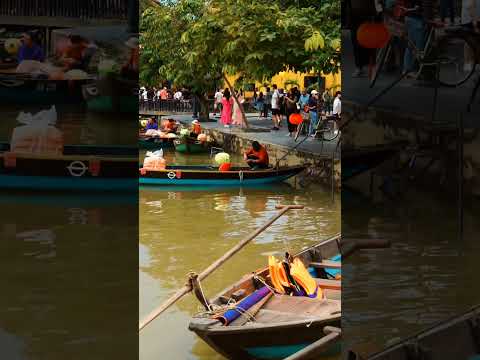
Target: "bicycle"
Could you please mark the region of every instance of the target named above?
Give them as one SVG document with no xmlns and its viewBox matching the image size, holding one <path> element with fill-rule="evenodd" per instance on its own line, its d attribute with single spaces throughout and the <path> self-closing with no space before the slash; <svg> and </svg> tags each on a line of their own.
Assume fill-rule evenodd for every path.
<svg viewBox="0 0 480 360">
<path fill-rule="evenodd" d="M 479 63 L 480 55 L 480 33 L 476 32 L 473 27 L 471 23 L 469 24 L 464 24 L 447 29 L 446 30 L 447 33 L 457 37 L 461 37 L 465 39 L 470 43 L 473 49 L 465 50 L 466 52 L 471 51 L 470 55 L 473 61 L 472 65 L 472 72 L 474 72 L 476 67 Z M 477 92 L 480 87 L 480 76 L 476 80 L 467 105 L 467 111 L 470 111 Z"/>
<path fill-rule="evenodd" d="M 444 28 L 444 24 L 433 21 L 429 21 L 423 50 L 417 48 L 410 39 L 406 38 L 407 43 L 406 46 L 410 48 L 419 66 L 418 71 L 413 75 L 417 79 L 423 72 L 425 67 L 437 67 L 437 79 L 439 84 L 446 87 L 456 87 L 464 83 L 473 75 L 478 59 L 477 51 L 474 50 L 476 45 L 471 36 L 461 32 L 445 29 L 444 34 L 437 36 L 437 30 Z M 371 72 L 370 83 L 370 89 L 374 86 L 388 59 L 392 52 L 392 38 L 386 46 L 378 51 L 375 65 Z M 465 55 L 468 53 L 474 54 L 474 63 L 471 68 L 466 66 Z"/>
<path fill-rule="evenodd" d="M 337 128 L 336 123 L 339 119 L 335 116 L 328 116 L 324 119 L 320 119 L 315 130 L 314 138 L 320 139 L 323 141 L 332 141 L 339 137 L 341 132 Z M 299 136 L 305 128 L 308 134 L 307 122 L 303 121 L 298 127 L 297 131 L 293 140 L 297 141 Z M 305 137 L 308 138 L 308 135 Z"/>
</svg>

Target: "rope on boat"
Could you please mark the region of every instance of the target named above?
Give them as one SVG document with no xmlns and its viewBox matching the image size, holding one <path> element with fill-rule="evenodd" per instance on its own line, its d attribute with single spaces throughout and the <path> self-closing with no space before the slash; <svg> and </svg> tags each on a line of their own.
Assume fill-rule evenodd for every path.
<svg viewBox="0 0 480 360">
<path fill-rule="evenodd" d="M 188 282 L 197 295 L 201 297 L 202 303 L 207 309 L 208 307 L 208 311 L 212 311 L 212 304 L 210 304 L 206 297 L 200 282 L 198 279 L 198 275 L 195 271 L 191 271 L 187 273 L 188 281 Z"/>
<path fill-rule="evenodd" d="M 262 283 L 265 286 L 275 295 L 275 294 L 279 294 L 277 290 L 273 287 L 268 284 L 262 277 L 256 274 L 254 274 L 253 277 L 253 279 L 258 281 Z"/>
<path fill-rule="evenodd" d="M 201 311 L 194 315 L 194 317 L 199 318 L 212 318 L 217 315 L 222 314 L 229 310 L 232 310 L 236 311 L 242 315 L 247 317 L 247 322 L 255 322 L 255 315 L 248 311 L 244 309 L 237 306 L 239 302 L 238 302 L 232 298 L 228 298 L 227 304 L 219 306 L 215 304 L 209 304 L 209 310 Z M 259 281 L 271 291 L 274 295 L 279 293 L 271 286 L 261 277 L 254 273 L 253 279 Z M 200 287 L 200 289 L 203 295 L 203 291 Z"/>
<path fill-rule="evenodd" d="M 202 311 L 197 312 L 194 316 L 196 318 L 212 318 L 216 316 L 224 313 L 229 310 L 233 310 L 237 311 L 242 314 L 246 315 L 250 320 L 254 321 L 254 316 L 246 310 L 237 307 L 237 303 L 234 299 L 230 298 L 227 303 L 228 304 L 223 305 L 209 304 L 210 310 Z"/>
<path fill-rule="evenodd" d="M 244 175 L 242 170 L 239 171 L 239 176 L 240 182 L 243 182 L 243 179 Z"/>
</svg>

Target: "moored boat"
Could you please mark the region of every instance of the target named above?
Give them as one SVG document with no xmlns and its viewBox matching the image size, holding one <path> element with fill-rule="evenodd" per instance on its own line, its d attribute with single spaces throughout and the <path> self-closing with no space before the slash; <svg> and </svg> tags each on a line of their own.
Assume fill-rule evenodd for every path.
<svg viewBox="0 0 480 360">
<path fill-rule="evenodd" d="M 301 252 L 293 257 L 301 260 L 322 291 L 323 297 L 290 296 L 276 293 L 260 300 L 248 309 L 239 309 L 240 305 L 265 288 L 265 284 L 272 286 L 268 267 L 247 275 L 236 283 L 224 290 L 209 302 L 215 308 L 237 310 L 241 315 L 229 323 L 220 321 L 221 317 L 193 317 L 188 327 L 215 350 L 230 359 L 282 359 L 295 353 L 314 343 L 323 337 L 323 331 L 326 326 L 340 327 L 341 311 L 341 283 L 338 279 L 341 271 L 340 252 L 340 236 L 337 235 Z M 339 350 L 335 344 L 331 344 L 318 350 L 313 356 L 318 359 L 319 354 L 333 353 Z"/>
<path fill-rule="evenodd" d="M 342 160 L 341 165 L 342 169 L 341 171 L 342 181 L 345 181 L 372 169 L 378 166 L 391 158 L 399 152 L 398 146 L 371 146 L 346 150 L 342 149 Z"/>
<path fill-rule="evenodd" d="M 16 153 L 10 152 L 9 144 L 0 144 L 0 186 L 4 189 L 58 190 L 66 191 L 73 190 L 104 191 L 138 191 L 138 151 L 136 147 L 116 146 L 72 145 L 65 145 L 62 154 L 56 155 L 50 154 Z"/>
<path fill-rule="evenodd" d="M 175 150 L 178 152 L 183 153 L 189 154 L 206 153 L 209 151 L 210 147 L 207 143 L 198 141 L 193 139 L 185 139 L 181 138 L 174 141 Z"/>
<path fill-rule="evenodd" d="M 363 357 L 351 351 L 348 355 L 348 360 L 403 360 L 418 359 L 441 360 L 451 360 L 455 359 L 476 360 L 480 359 L 480 305 L 477 305 L 461 315 L 450 318 L 397 343 L 379 352 L 368 357 Z"/>
<path fill-rule="evenodd" d="M 281 182 L 300 173 L 305 169 L 305 165 L 287 166 L 283 167 L 254 170 L 248 167 L 233 167 L 228 171 L 219 171 L 218 167 L 208 166 L 186 165 L 172 165 L 166 166 L 165 170 L 149 170 L 141 169 L 141 174 L 139 180 L 140 185 L 193 185 L 216 186 L 239 186 L 258 185 L 270 183 Z"/>
<path fill-rule="evenodd" d="M 26 76 L 21 76 L 0 74 L 0 102 L 8 104 L 33 104 L 40 105 L 63 104 L 77 104 L 83 102 L 81 90 L 82 85 L 91 80 L 82 80 L 74 81 L 39 79 Z"/>
<path fill-rule="evenodd" d="M 168 148 L 173 148 L 174 146 L 174 140 L 175 139 L 171 138 L 151 137 L 143 135 L 139 135 L 138 145 L 139 149 L 146 150 L 152 150 Z"/>
<path fill-rule="evenodd" d="M 82 94 L 87 104 L 88 109 L 95 112 L 102 112 L 107 113 L 111 112 L 126 113 L 138 113 L 138 101 L 137 80 L 133 80 L 110 77 L 99 79 L 82 87 Z"/>
</svg>

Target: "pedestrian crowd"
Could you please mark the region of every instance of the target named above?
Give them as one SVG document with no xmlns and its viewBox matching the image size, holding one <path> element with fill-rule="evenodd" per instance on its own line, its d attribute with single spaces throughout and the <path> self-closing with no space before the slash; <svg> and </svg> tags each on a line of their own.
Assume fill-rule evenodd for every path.
<svg viewBox="0 0 480 360">
<path fill-rule="evenodd" d="M 169 88 L 165 86 L 157 88 L 158 87 L 148 87 L 142 86 L 139 90 L 138 96 L 140 101 L 145 102 L 151 101 L 156 102 L 162 100 L 184 100 L 186 93 L 185 89 L 175 89 Z"/>
<path fill-rule="evenodd" d="M 265 93 L 255 88 L 252 100 L 254 107 L 259 113 L 259 118 L 267 119 L 271 118 L 273 131 L 277 131 L 286 124 L 288 131 L 288 136 L 296 136 L 301 122 L 305 122 L 306 126 L 305 129 L 306 135 L 315 137 L 317 130 L 321 124 L 321 120 L 331 119 L 339 121 L 341 114 L 341 91 L 336 91 L 334 98 L 327 89 L 321 94 L 315 89 L 309 92 L 305 90 L 301 92 L 297 87 L 293 87 L 287 91 L 280 89 L 274 83 L 271 88 L 267 86 Z M 244 126 L 242 112 L 242 108 L 245 101 L 244 95 L 242 91 L 238 92 L 238 103 L 233 98 L 228 87 L 224 90 L 218 89 L 214 97 L 214 112 L 215 116 L 220 117 L 220 122 L 224 127 L 237 126 Z M 300 114 L 301 118 L 295 117 L 291 116 L 296 114 Z"/>
</svg>

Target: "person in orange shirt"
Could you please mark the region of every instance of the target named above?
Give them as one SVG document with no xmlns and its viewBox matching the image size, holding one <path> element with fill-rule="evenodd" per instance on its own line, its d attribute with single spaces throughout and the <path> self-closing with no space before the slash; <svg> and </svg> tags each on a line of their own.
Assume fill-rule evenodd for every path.
<svg viewBox="0 0 480 360">
<path fill-rule="evenodd" d="M 164 132 L 169 133 L 176 133 L 178 126 L 175 120 L 173 119 L 168 119 L 166 124 L 164 126 Z"/>
<path fill-rule="evenodd" d="M 244 153 L 244 159 L 247 163 L 253 170 L 260 169 L 264 169 L 269 167 L 269 157 L 265 147 L 261 145 L 256 141 L 252 141 L 252 147 Z"/>
<path fill-rule="evenodd" d="M 139 45 L 138 38 L 132 37 L 125 44 L 129 49 L 129 58 L 127 63 L 122 66 L 121 73 L 124 76 L 131 79 L 138 78 L 139 68 Z"/>
<path fill-rule="evenodd" d="M 160 99 L 163 100 L 167 100 L 168 98 L 168 94 L 167 87 L 162 87 L 164 88 L 160 91 L 159 96 L 160 94 Z"/>
</svg>

